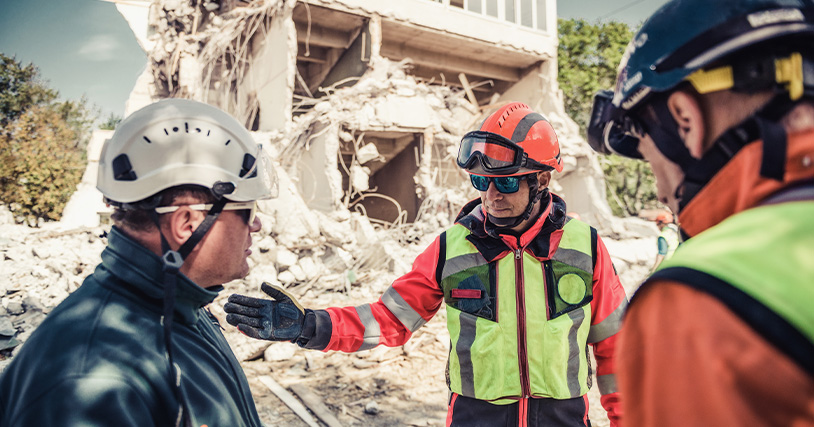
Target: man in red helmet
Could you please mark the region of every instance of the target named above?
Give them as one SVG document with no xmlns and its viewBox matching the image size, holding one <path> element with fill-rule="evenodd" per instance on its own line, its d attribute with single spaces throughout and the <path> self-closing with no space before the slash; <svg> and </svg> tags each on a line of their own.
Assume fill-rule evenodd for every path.
<svg viewBox="0 0 814 427">
<path fill-rule="evenodd" d="M 601 399 L 613 426 L 617 425 L 619 400 L 613 370 L 613 355 L 617 331 L 628 301 L 605 247 L 593 227 L 567 216 L 565 201 L 547 190 L 552 170 L 562 171 L 558 140 L 550 123 L 523 103 L 510 103 L 488 117 L 479 129 L 464 135 L 456 162 L 469 173 L 474 187 L 480 191 L 480 198 L 467 203 L 458 216 L 455 224 L 439 236 L 414 262 L 412 270 L 396 280 L 377 302 L 354 307 L 305 310 L 282 290 L 263 284 L 262 289 L 276 300 L 262 300 L 232 294 L 225 308 L 228 322 L 250 336 L 261 339 L 293 341 L 308 349 L 356 352 L 382 345 L 401 346 L 445 304 L 451 344 L 447 373 L 450 395 L 447 426 L 568 426 L 589 425 L 587 396 L 592 372 L 587 345 L 593 345 Z"/>
</svg>

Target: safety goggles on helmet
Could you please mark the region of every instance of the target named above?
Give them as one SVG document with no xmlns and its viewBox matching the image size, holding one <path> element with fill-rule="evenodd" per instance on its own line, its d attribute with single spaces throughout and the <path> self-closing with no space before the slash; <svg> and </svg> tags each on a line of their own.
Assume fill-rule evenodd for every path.
<svg viewBox="0 0 814 427">
<path fill-rule="evenodd" d="M 510 175 L 516 173 L 523 167 L 537 170 L 552 170 L 552 167 L 542 164 L 530 158 L 519 145 L 499 135 L 490 132 L 480 131 L 473 131 L 466 134 L 461 142 L 457 159 L 458 166 L 466 170 L 480 167 L 484 173 L 499 175 Z"/>
<path fill-rule="evenodd" d="M 525 175 L 517 176 L 505 176 L 491 177 L 471 174 L 470 179 L 473 186 L 479 191 L 487 191 L 489 187 L 490 183 L 494 182 L 496 189 L 501 193 L 508 194 L 518 192 L 521 180 L 525 178 Z"/>
<path fill-rule="evenodd" d="M 249 226 L 253 225 L 255 219 L 257 210 L 257 201 L 252 201 L 250 202 L 227 202 L 222 209 L 224 211 L 238 211 Z M 155 208 L 155 212 L 159 214 L 164 214 L 177 211 L 181 206 L 185 206 L 193 210 L 202 211 L 208 211 L 213 208 L 213 204 L 190 204 L 188 205 L 182 205 L 164 206 Z"/>
<path fill-rule="evenodd" d="M 638 150 L 639 139 L 642 134 L 642 126 L 632 117 L 612 103 L 613 91 L 609 90 L 602 90 L 595 95 L 589 124 L 587 130 L 587 141 L 594 151 L 604 154 L 618 154 L 630 158 L 641 159 L 642 157 Z"/>
<path fill-rule="evenodd" d="M 745 56 L 731 59 L 731 63 L 722 66 L 710 68 L 700 68 L 682 79 L 691 84 L 697 93 L 704 94 L 723 90 L 744 91 L 771 90 L 787 92 L 790 100 L 795 101 L 799 99 L 805 94 L 814 92 L 810 81 L 814 75 L 814 61 L 798 52 L 793 52 L 787 55 L 760 57 Z M 626 157 L 642 159 L 638 149 L 639 138 L 648 130 L 644 123 L 652 123 L 651 119 L 641 107 L 645 99 L 651 99 L 659 94 L 650 93 L 622 102 L 620 107 L 613 103 L 614 91 L 602 90 L 595 95 L 590 120 L 587 131 L 589 144 L 595 151 L 606 154 L 615 153 Z"/>
</svg>

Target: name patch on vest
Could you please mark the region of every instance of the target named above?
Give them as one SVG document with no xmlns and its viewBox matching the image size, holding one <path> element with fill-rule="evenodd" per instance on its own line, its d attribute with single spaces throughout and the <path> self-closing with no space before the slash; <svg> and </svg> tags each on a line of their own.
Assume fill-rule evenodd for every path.
<svg viewBox="0 0 814 427">
<path fill-rule="evenodd" d="M 466 299 L 469 298 L 480 299 L 482 295 L 482 291 L 478 289 L 451 289 L 451 296 L 454 298 L 462 298 Z"/>
</svg>

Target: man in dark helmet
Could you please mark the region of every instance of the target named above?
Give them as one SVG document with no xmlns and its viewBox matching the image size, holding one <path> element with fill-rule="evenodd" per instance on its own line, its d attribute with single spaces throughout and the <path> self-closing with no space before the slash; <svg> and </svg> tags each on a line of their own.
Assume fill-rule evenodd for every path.
<svg viewBox="0 0 814 427">
<path fill-rule="evenodd" d="M 236 119 L 215 107 L 191 100 L 166 99 L 144 107 L 123 120 L 101 149 L 97 187 L 114 208 L 112 228 L 100 263 L 77 290 L 52 310 L 0 376 L 0 426 L 262 426 L 247 381 L 214 316 L 205 308 L 223 288 L 222 284 L 247 275 L 252 233 L 261 230 L 260 220 L 255 217 L 257 200 L 274 197 L 276 179 L 262 148 Z"/>
<path fill-rule="evenodd" d="M 604 245 L 590 225 L 566 216 L 566 202 L 547 190 L 552 170 L 562 171 L 558 140 L 548 120 L 522 103 L 510 103 L 489 116 L 479 129 L 464 135 L 456 163 L 468 172 L 480 196 L 463 207 L 454 226 L 442 233 L 415 261 L 410 272 L 396 280 L 377 302 L 354 307 L 305 310 L 284 292 L 264 284 L 262 289 L 276 300 L 261 300 L 233 294 L 226 305 L 227 321 L 248 335 L 260 339 L 293 341 L 308 349 L 355 352 L 379 346 L 401 346 L 445 304 L 451 344 L 447 375 L 450 394 L 447 426 L 589 426 L 587 396 L 592 370 L 586 346 L 593 345 L 601 399 L 613 426 L 617 425 L 619 400 L 613 370 L 613 352 L 619 323 L 628 301 Z"/>
<path fill-rule="evenodd" d="M 649 161 L 657 177 L 659 198 L 677 213 L 685 241 L 637 291 L 625 320 L 618 351 L 619 383 L 624 396 L 625 423 L 634 426 L 814 425 L 814 236 L 814 0 L 673 0 L 652 15 L 631 42 L 621 64 L 615 91 L 598 93 L 589 132 L 592 147 Z"/>
</svg>

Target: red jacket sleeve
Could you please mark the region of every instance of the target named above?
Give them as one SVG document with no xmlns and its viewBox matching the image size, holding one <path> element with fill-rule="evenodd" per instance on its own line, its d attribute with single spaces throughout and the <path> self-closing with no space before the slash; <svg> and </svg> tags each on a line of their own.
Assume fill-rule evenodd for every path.
<svg viewBox="0 0 814 427">
<path fill-rule="evenodd" d="M 411 271 L 396 279 L 377 302 L 353 307 L 329 308 L 325 311 L 330 315 L 331 335 L 326 350 L 353 352 L 369 349 L 379 345 L 394 347 L 405 344 L 414 332 L 433 317 L 443 303 L 443 293 L 436 280 L 436 267 L 438 262 L 440 243 L 440 236 L 417 257 L 413 264 Z M 317 335 L 325 332 L 317 330 Z"/>
<path fill-rule="evenodd" d="M 607 412 L 612 427 L 618 426 L 621 410 L 620 399 L 615 378 L 614 356 L 618 333 L 620 329 L 623 316 L 627 306 L 627 297 L 604 244 L 601 239 L 597 236 L 596 261 L 593 277 L 593 299 L 591 303 L 592 317 L 591 326 L 587 342 L 592 345 L 597 364 L 596 372 L 598 385 L 601 396 L 600 401 Z"/>
</svg>

